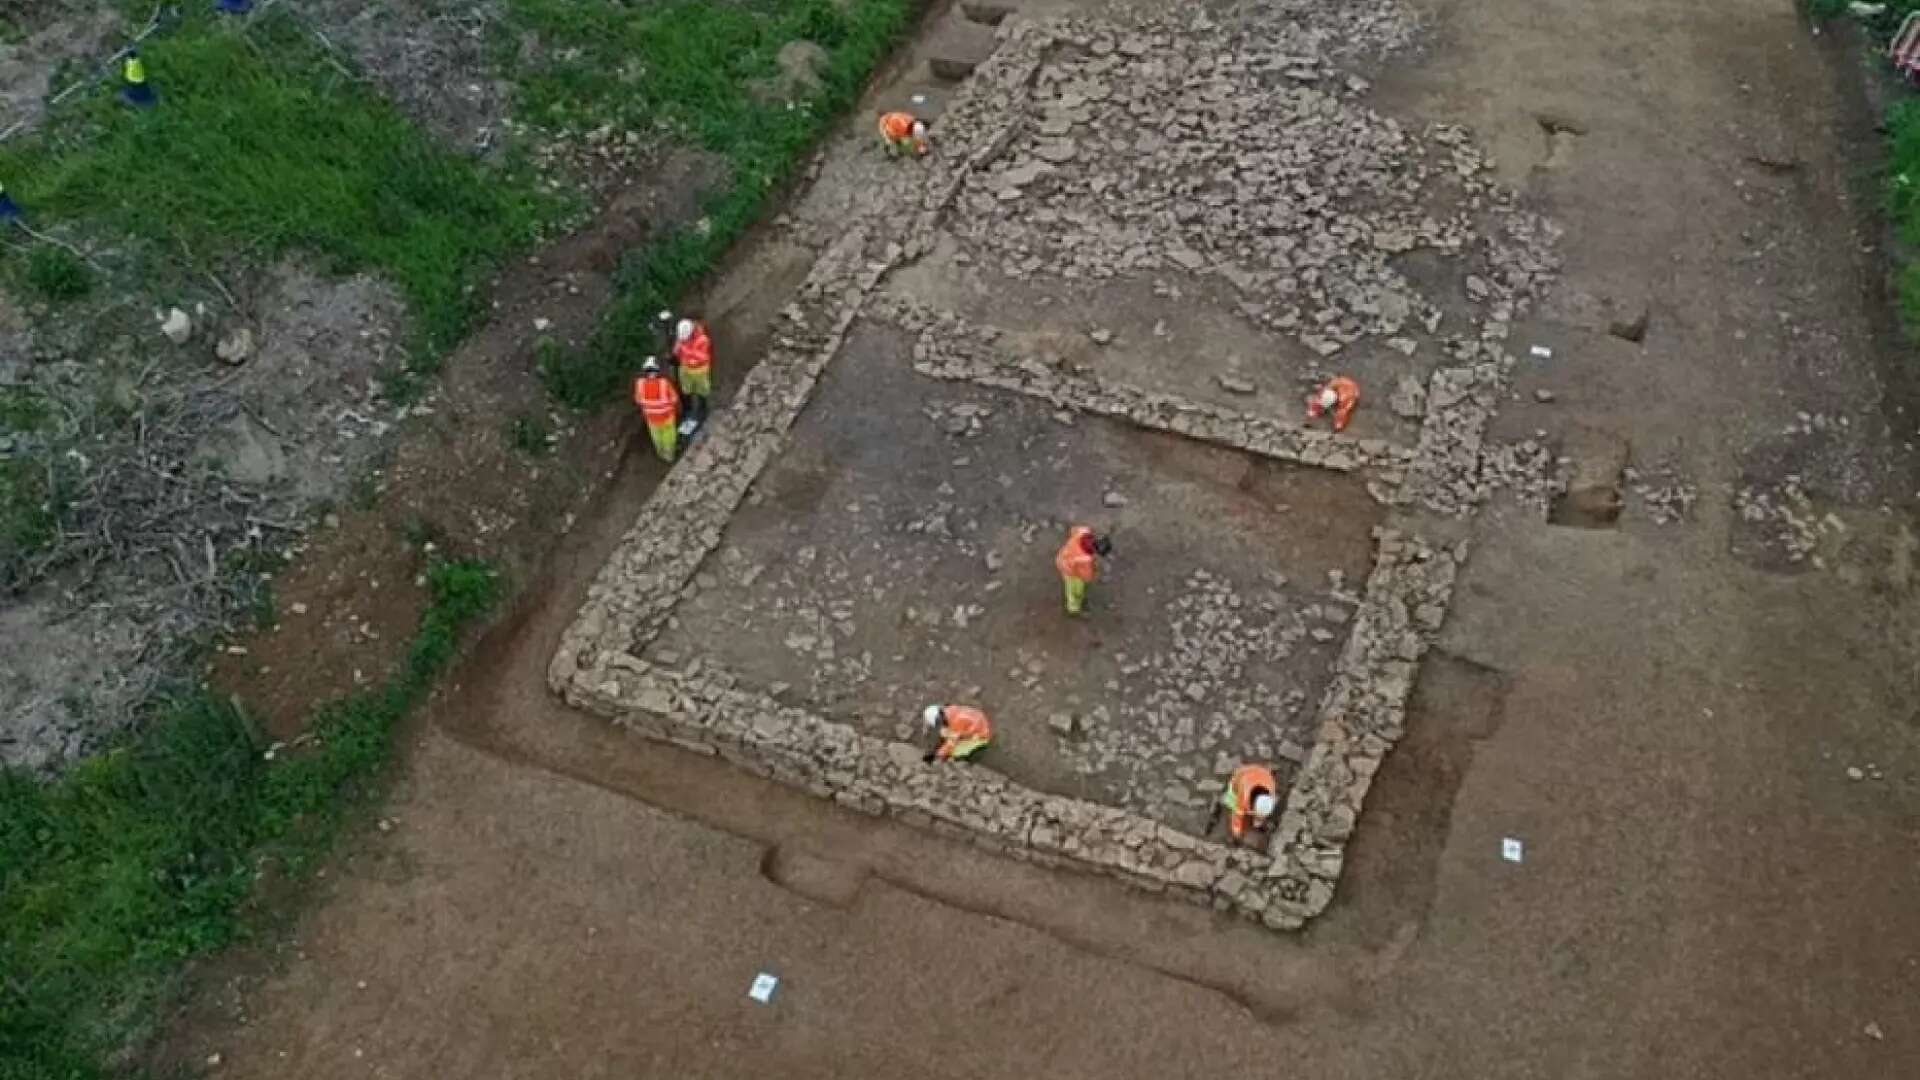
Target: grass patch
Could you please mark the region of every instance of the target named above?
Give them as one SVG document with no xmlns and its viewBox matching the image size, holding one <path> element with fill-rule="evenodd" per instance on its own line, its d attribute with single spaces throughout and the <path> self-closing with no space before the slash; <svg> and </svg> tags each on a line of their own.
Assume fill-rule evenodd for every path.
<svg viewBox="0 0 1920 1080">
<path fill-rule="evenodd" d="M 175 29 L 143 42 L 142 54 L 162 102 L 152 111 L 131 110 L 105 91 L 50 120 L 41 133 L 19 145 L 0 145 L 0 172 L 17 198 L 38 216 L 117 231 L 171 254 L 185 241 L 195 252 L 256 252 L 268 258 L 299 252 L 315 255 L 336 272 L 371 268 L 394 281 L 408 298 L 418 331 L 416 356 L 436 356 L 458 341 L 478 308 L 471 286 L 484 268 L 531 242 L 561 208 L 539 196 L 524 169 L 488 169 L 437 146 L 383 100 L 333 70 L 291 20 L 270 11 L 242 35 L 239 24 L 193 8 Z"/>
<path fill-rule="evenodd" d="M 93 272 L 78 256 L 63 248 L 47 245 L 36 246 L 26 257 L 23 279 L 26 289 L 32 294 L 47 301 L 59 303 L 81 299 L 90 293 L 93 287 Z"/>
<path fill-rule="evenodd" d="M 59 517 L 71 478 L 65 462 L 42 451 L 0 458 L 0 596 L 9 595 L 25 577 L 29 560 L 49 547 L 57 537 Z"/>
<path fill-rule="evenodd" d="M 631 130 L 659 131 L 717 154 L 729 164 L 729 184 L 710 196 L 703 221 L 654 243 L 642 254 L 606 321 L 585 349 L 544 358 L 540 368 L 556 398 L 579 409 L 601 404 L 625 386 L 638 360 L 656 346 L 655 312 L 672 306 L 760 216 L 770 193 L 787 179 L 833 120 L 856 101 L 865 81 L 915 15 L 914 0 L 745 0 L 739 3 L 673 0 L 633 7 L 573 0 L 511 0 L 511 16 L 519 28 L 534 32 L 556 59 L 522 74 L 522 114 L 556 128 L 586 130 L 607 124 Z M 777 100 L 763 91 L 778 75 L 777 54 L 784 43 L 809 40 L 826 50 L 818 90 L 792 102 Z"/>
<path fill-rule="evenodd" d="M 523 413 L 512 420 L 509 426 L 509 441 L 515 449 L 530 456 L 544 456 L 553 448 L 549 440 L 552 429 L 545 413 Z"/>
<path fill-rule="evenodd" d="M 1920 100 L 1907 100 L 1896 105 L 1888 112 L 1889 149 L 1887 199 L 1888 212 L 1903 243 L 1910 252 L 1920 245 Z M 1899 275 L 1898 288 L 1900 307 L 1910 329 L 1920 328 L 1920 264 L 1909 259 Z"/>
<path fill-rule="evenodd" d="M 323 707 L 313 725 L 315 745 L 271 762 L 264 757 L 245 716 L 204 696 L 172 704 L 132 743 L 81 764 L 59 781 L 44 786 L 26 777 L 0 773 L 0 1060 L 0 1080 L 89 1080 L 111 1074 L 103 1062 L 154 1023 L 156 1006 L 183 961 L 221 947 L 245 934 L 242 906 L 268 862 L 298 877 L 325 852 L 346 810 L 365 798 L 390 755 L 392 726 L 426 697 L 437 674 L 454 658 L 461 633 L 497 601 L 501 584 L 490 570 L 473 562 L 442 562 L 429 571 L 432 598 L 401 673 L 384 688 Z"/>
</svg>

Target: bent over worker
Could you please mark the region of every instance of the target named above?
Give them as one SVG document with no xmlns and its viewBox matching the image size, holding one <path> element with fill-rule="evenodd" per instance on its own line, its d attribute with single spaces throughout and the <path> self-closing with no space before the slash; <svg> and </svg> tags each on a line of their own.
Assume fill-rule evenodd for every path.
<svg viewBox="0 0 1920 1080">
<path fill-rule="evenodd" d="M 1318 419 L 1323 413 L 1331 414 L 1334 432 L 1340 432 L 1346 428 L 1359 401 L 1360 389 L 1357 382 L 1345 376 L 1331 378 L 1309 401 L 1307 415 L 1309 420 Z"/>
<path fill-rule="evenodd" d="M 1065 596 L 1065 610 L 1068 615 L 1077 616 L 1083 612 L 1089 585 L 1097 578 L 1097 558 L 1109 555 L 1112 549 L 1110 541 L 1086 526 L 1073 526 L 1065 543 L 1056 554 L 1056 567 L 1063 581 Z"/>
<path fill-rule="evenodd" d="M 1257 765 L 1241 765 L 1231 776 L 1209 819 L 1207 832 L 1211 832 L 1223 813 L 1228 814 L 1230 835 L 1239 843 L 1251 831 L 1265 830 L 1277 805 L 1277 783 L 1270 769 Z"/>
<path fill-rule="evenodd" d="M 673 385 L 661 372 L 658 360 L 648 356 L 642 365 L 642 374 L 636 382 L 634 395 L 636 403 L 641 410 L 657 454 L 661 460 L 670 463 L 675 459 L 678 439 L 679 396 Z"/>
<path fill-rule="evenodd" d="M 985 713 L 977 708 L 957 705 L 928 705 L 922 715 L 924 722 L 939 740 L 938 746 L 923 757 L 923 761 L 965 760 L 988 745 L 992 737 L 991 726 Z"/>
<path fill-rule="evenodd" d="M 679 390 L 686 401 L 686 418 L 681 422 L 680 435 L 687 436 L 698 430 L 707 420 L 711 393 L 713 356 L 711 338 L 706 325 L 700 320 L 680 318 L 675 327 L 675 340 L 672 353 L 678 369 Z"/>
<path fill-rule="evenodd" d="M 905 111 L 893 111 L 882 114 L 879 119 L 879 132 L 889 154 L 895 156 L 907 153 L 922 156 L 929 152 L 926 123 Z"/>
</svg>

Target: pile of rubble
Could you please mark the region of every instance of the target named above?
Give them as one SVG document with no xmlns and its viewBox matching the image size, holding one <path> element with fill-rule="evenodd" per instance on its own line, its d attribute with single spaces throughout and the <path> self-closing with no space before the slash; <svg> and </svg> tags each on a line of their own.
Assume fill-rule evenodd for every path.
<svg viewBox="0 0 1920 1080">
<path fill-rule="evenodd" d="M 1275 33 L 1259 36 L 1155 21 L 1126 31 L 1101 24 L 1052 24 L 1055 44 L 1035 77 L 1030 118 L 994 160 L 967 180 L 950 227 L 1011 274 L 1094 279 L 1170 270 L 1219 276 L 1240 293 L 1242 313 L 1263 327 L 1294 336 L 1325 357 L 1368 336 L 1384 337 L 1404 353 L 1417 346 L 1412 334 L 1440 332 L 1443 312 L 1393 266 L 1396 256 L 1425 249 L 1463 260 L 1466 295 L 1493 316 L 1509 318 L 1516 303 L 1541 291 L 1554 270 L 1549 232 L 1492 181 L 1484 158 L 1461 128 L 1439 124 L 1416 132 L 1361 105 L 1366 81 L 1341 74 L 1303 49 L 1297 23 L 1268 20 Z"/>
<path fill-rule="evenodd" d="M 1789 475 L 1779 484 L 1770 488 L 1744 487 L 1735 493 L 1734 506 L 1740 520 L 1760 535 L 1763 542 L 1777 549 L 1787 563 L 1797 564 L 1805 561 L 1819 549 L 1823 532 L 1844 532 L 1844 527 L 1834 515 L 1821 516 L 1813 506 L 1798 476 Z"/>
<path fill-rule="evenodd" d="M 1698 486 L 1686 479 L 1671 465 L 1660 465 L 1646 470 L 1629 467 L 1624 471 L 1623 479 L 1640 499 L 1648 516 L 1657 524 L 1671 524 L 1689 518 L 1699 497 Z M 1765 520 L 1767 511 L 1756 506 L 1757 516 L 1747 520 Z M 1744 517 L 1747 508 L 1739 507 Z"/>
</svg>

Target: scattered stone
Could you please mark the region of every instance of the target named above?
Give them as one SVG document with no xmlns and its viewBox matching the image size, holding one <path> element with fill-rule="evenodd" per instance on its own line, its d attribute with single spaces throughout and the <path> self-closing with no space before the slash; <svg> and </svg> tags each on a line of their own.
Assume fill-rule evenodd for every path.
<svg viewBox="0 0 1920 1080">
<path fill-rule="evenodd" d="M 1049 715 L 1048 720 L 1049 727 L 1059 736 L 1064 737 L 1073 735 L 1077 728 L 1073 714 L 1066 712 L 1054 712 Z"/>
<path fill-rule="evenodd" d="M 252 330 L 243 327 L 235 330 L 223 338 L 217 343 L 215 351 L 218 359 L 230 365 L 238 365 L 243 363 L 253 355 L 255 345 Z"/>
<path fill-rule="evenodd" d="M 1649 326 L 1651 312 L 1643 306 L 1638 315 L 1628 320 L 1613 321 L 1609 327 L 1609 333 L 1613 336 L 1637 344 L 1643 342 Z"/>
<path fill-rule="evenodd" d="M 193 323 L 185 311 L 176 307 L 171 309 L 160 321 L 160 330 L 174 345 L 183 345 L 192 337 Z"/>
<path fill-rule="evenodd" d="M 1551 403 L 1555 401 L 1556 397 L 1553 391 L 1543 388 L 1534 390 L 1533 395 L 1535 400 L 1540 403 Z"/>
<path fill-rule="evenodd" d="M 1426 412 L 1427 394 L 1426 387 L 1417 379 L 1411 376 L 1403 376 L 1398 381 L 1389 398 L 1389 408 L 1396 415 L 1405 419 L 1419 420 Z"/>
<path fill-rule="evenodd" d="M 1089 336 L 1096 344 L 1105 345 L 1112 342 L 1114 335 L 1112 331 L 1105 328 L 1097 328 L 1089 331 Z"/>
<path fill-rule="evenodd" d="M 1850 780 L 1857 781 L 1861 781 L 1865 779 L 1865 772 L 1858 767 L 1849 766 L 1846 770 L 1846 774 Z"/>
<path fill-rule="evenodd" d="M 552 324 L 550 319 L 543 317 L 537 317 L 532 320 L 533 329 L 537 332 L 544 332 L 548 330 Z"/>
<path fill-rule="evenodd" d="M 1252 381 L 1235 376 L 1223 374 L 1216 376 L 1216 380 L 1222 388 L 1232 393 L 1243 395 L 1251 395 L 1257 391 L 1257 387 Z"/>
<path fill-rule="evenodd" d="M 1102 498 L 1103 505 L 1109 508 L 1122 508 L 1128 504 L 1128 500 L 1125 495 L 1117 491 L 1110 490 L 1105 493 Z"/>
<path fill-rule="evenodd" d="M 1884 1033 L 1880 1026 L 1875 1022 L 1870 1021 L 1863 1026 L 1863 1034 L 1875 1041 L 1884 1041 Z"/>
</svg>

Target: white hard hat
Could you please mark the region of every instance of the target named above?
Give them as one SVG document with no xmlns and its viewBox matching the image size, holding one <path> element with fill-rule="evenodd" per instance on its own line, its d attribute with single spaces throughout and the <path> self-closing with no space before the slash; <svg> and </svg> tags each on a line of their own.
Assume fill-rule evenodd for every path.
<svg viewBox="0 0 1920 1080">
<path fill-rule="evenodd" d="M 646 373 L 656 373 L 660 370 L 657 358 L 653 356 L 647 356 L 643 362 L 642 367 L 642 371 Z"/>
<path fill-rule="evenodd" d="M 924 137 L 927 131 L 926 125 L 924 121 L 916 120 L 913 125 L 912 132 L 915 137 Z"/>
<path fill-rule="evenodd" d="M 1338 401 L 1338 393 L 1330 386 L 1322 389 L 1319 395 L 1320 407 L 1329 409 L 1335 407 Z"/>
<path fill-rule="evenodd" d="M 936 728 L 940 725 L 943 709 L 937 705 L 930 705 L 925 707 L 922 714 L 923 720 L 929 728 Z"/>
<path fill-rule="evenodd" d="M 677 340 L 684 342 L 692 336 L 694 331 L 694 324 L 692 320 L 688 319 L 682 319 L 677 323 L 676 330 L 676 336 Z"/>
<path fill-rule="evenodd" d="M 659 321 L 664 322 L 671 321 L 673 317 L 673 313 L 669 310 L 663 310 L 658 313 L 658 317 Z"/>
<path fill-rule="evenodd" d="M 1263 793 L 1256 796 L 1253 802 L 1253 812 L 1256 817 L 1264 819 L 1270 816 L 1276 808 L 1276 798 L 1271 794 Z"/>
</svg>

